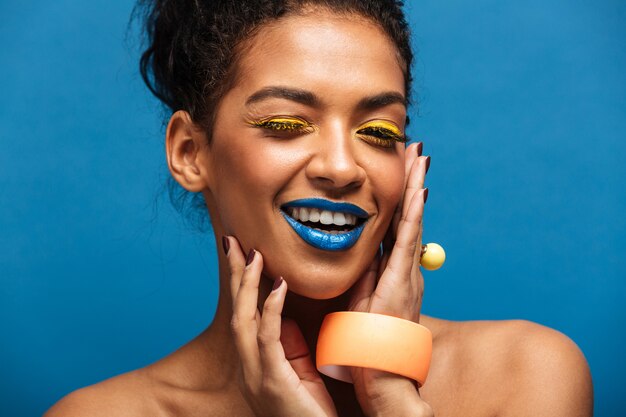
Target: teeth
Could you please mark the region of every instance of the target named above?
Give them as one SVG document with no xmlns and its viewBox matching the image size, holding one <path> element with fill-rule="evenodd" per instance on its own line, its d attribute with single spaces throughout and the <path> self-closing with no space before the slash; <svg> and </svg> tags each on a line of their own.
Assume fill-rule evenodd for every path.
<svg viewBox="0 0 626 417">
<path fill-rule="evenodd" d="M 343 213 L 337 212 L 336 211 L 333 215 L 333 223 L 336 225 L 342 226 L 346 224 L 346 219 Z"/>
<path fill-rule="evenodd" d="M 291 217 L 302 222 L 311 222 L 315 223 L 319 222 L 325 225 L 333 224 L 338 226 L 342 226 L 346 225 L 355 226 L 357 222 L 357 217 L 352 214 L 338 212 L 334 212 L 326 210 L 321 210 L 314 208 L 307 208 L 301 207 L 299 208 L 291 208 L 287 210 Z"/>
<path fill-rule="evenodd" d="M 306 208 L 303 207 L 299 209 L 299 220 L 303 222 L 305 222 L 309 220 L 309 210 Z"/>
<path fill-rule="evenodd" d="M 320 211 L 317 209 L 311 209 L 309 215 L 309 220 L 307 221 L 314 222 L 319 222 L 320 218 Z"/>
<path fill-rule="evenodd" d="M 333 213 L 329 211 L 325 210 L 323 212 L 322 210 L 320 217 L 320 221 L 322 224 L 329 225 L 333 223 Z"/>
</svg>

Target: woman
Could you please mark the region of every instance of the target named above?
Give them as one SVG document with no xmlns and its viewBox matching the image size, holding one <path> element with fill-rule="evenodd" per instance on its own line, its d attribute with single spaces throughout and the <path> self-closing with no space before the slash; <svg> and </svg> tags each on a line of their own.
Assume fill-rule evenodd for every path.
<svg viewBox="0 0 626 417">
<path fill-rule="evenodd" d="M 160 1 L 150 5 L 147 23 L 150 44 L 142 59 L 143 74 L 151 90 L 173 111 L 166 132 L 167 161 L 173 178 L 186 190 L 203 197 L 216 238 L 225 249 L 219 255 L 220 291 L 218 308 L 212 325 L 195 339 L 159 362 L 72 393 L 48 411 L 47 416 L 147 415 L 216 416 L 351 416 L 368 415 L 411 416 L 474 416 L 505 415 L 588 416 L 592 414 L 592 389 L 587 361 L 573 342 L 558 332 L 527 322 L 452 322 L 420 315 L 423 281 L 419 266 L 423 209 L 429 194 L 423 183 L 431 158 L 422 155 L 422 143 L 405 146 L 412 60 L 408 30 L 399 1 Z M 390 315 L 422 324 L 433 333 L 433 353 L 428 380 L 419 390 L 411 378 L 357 366 L 351 369 L 352 385 L 320 375 L 314 365 L 315 348 L 323 317 L 335 311 L 355 311 Z"/>
</svg>

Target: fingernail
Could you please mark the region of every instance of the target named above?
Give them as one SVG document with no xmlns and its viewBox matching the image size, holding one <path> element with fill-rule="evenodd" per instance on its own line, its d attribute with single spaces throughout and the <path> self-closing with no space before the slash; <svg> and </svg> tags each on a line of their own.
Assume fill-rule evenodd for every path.
<svg viewBox="0 0 626 417">
<path fill-rule="evenodd" d="M 228 254 L 230 248 L 230 244 L 228 239 L 226 236 L 222 236 L 222 240 L 223 248 L 225 255 L 229 255 Z"/>
<path fill-rule="evenodd" d="M 282 277 L 277 277 L 279 278 L 276 278 L 274 283 L 273 286 L 272 291 L 276 290 L 277 289 L 282 285 L 283 279 Z"/>
<path fill-rule="evenodd" d="M 246 266 L 250 265 L 254 258 L 255 254 L 255 250 L 253 249 L 251 249 L 248 254 L 246 260 Z"/>
<path fill-rule="evenodd" d="M 427 188 L 425 188 L 423 193 L 424 203 L 426 203 L 428 197 L 428 193 L 429 189 Z"/>
<path fill-rule="evenodd" d="M 421 143 L 420 141 L 417 146 L 417 155 L 420 156 L 422 155 L 423 145 L 422 141 Z"/>
<path fill-rule="evenodd" d="M 426 160 L 426 168 L 425 173 L 427 173 L 429 169 L 430 165 L 431 158 L 429 155 Z"/>
</svg>

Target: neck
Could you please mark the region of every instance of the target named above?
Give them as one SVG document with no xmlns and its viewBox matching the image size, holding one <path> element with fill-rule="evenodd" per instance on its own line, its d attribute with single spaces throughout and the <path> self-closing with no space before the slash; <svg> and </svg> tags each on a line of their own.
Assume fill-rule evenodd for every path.
<svg viewBox="0 0 626 417">
<path fill-rule="evenodd" d="M 220 290 L 218 307 L 213 322 L 199 337 L 204 352 L 211 352 L 212 359 L 208 365 L 213 376 L 222 381 L 217 385 L 234 387 L 238 384 L 237 377 L 240 365 L 240 360 L 232 336 L 230 328 L 230 322 L 232 315 L 232 304 L 229 283 L 229 272 L 224 259 L 220 261 Z M 324 300 L 311 299 L 289 292 L 284 303 L 283 316 L 294 320 L 298 325 L 307 343 L 311 356 L 311 360 L 315 363 L 316 344 L 320 327 L 325 316 L 331 312 L 347 310 L 348 293 L 332 299 Z M 361 415 L 356 410 L 360 410 L 358 406 L 352 385 L 323 376 L 327 388 L 333 399 L 338 410 L 342 410 L 341 415 Z M 273 284 L 272 280 L 263 276 L 259 288 L 258 306 L 260 311 L 267 296 L 270 292 Z"/>
<path fill-rule="evenodd" d="M 230 324 L 233 310 L 230 286 L 230 273 L 225 255 L 220 251 L 218 255 L 219 259 L 219 268 L 220 284 L 218 306 L 212 324 L 198 337 L 203 341 L 203 345 L 215 354 L 213 364 L 221 369 L 220 374 L 225 376 L 229 379 L 236 377 L 238 369 L 240 365 L 236 347 L 232 335 Z M 347 303 L 349 291 L 335 298 L 324 300 L 311 299 L 288 291 L 285 301 L 282 315 L 296 322 L 306 341 L 312 360 L 315 361 L 316 347 L 319 332 L 324 317 L 331 312 L 347 310 Z M 258 308 L 261 313 L 263 305 L 273 286 L 273 279 L 262 275 L 259 286 Z"/>
<path fill-rule="evenodd" d="M 347 293 L 332 299 L 322 300 L 318 300 L 305 297 L 289 292 L 286 298 L 283 310 L 283 316 L 294 320 L 298 325 L 309 347 L 312 359 L 315 359 L 315 352 L 319 331 L 323 320 L 326 315 L 333 312 L 347 310 Z"/>
<path fill-rule="evenodd" d="M 304 297 L 288 291 L 285 301 L 282 315 L 295 321 L 298 325 L 308 345 L 312 358 L 315 359 L 315 351 L 319 330 L 325 316 L 331 312 L 347 310 L 348 292 L 333 299 L 320 300 Z M 236 352 L 232 339 L 232 335 L 230 331 L 230 322 L 232 315 L 232 300 L 229 283 L 230 278 L 226 260 L 220 255 L 220 286 L 218 307 L 212 325 L 202 334 L 208 343 L 220 345 L 222 352 Z M 262 275 L 259 287 L 259 296 L 257 305 L 260 312 L 264 303 L 271 290 L 274 281 Z M 230 358 L 222 358 L 227 360 Z"/>
</svg>

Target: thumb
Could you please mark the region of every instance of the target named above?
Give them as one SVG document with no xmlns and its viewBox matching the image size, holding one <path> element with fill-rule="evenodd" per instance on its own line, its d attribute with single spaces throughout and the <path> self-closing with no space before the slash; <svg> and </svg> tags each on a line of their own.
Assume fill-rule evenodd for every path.
<svg viewBox="0 0 626 417">
<path fill-rule="evenodd" d="M 286 358 L 300 379 L 313 382 L 321 382 L 322 380 L 313 363 L 308 346 L 296 322 L 293 319 L 283 318 L 281 324 L 281 332 L 280 339 Z"/>
</svg>

